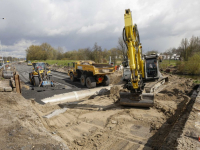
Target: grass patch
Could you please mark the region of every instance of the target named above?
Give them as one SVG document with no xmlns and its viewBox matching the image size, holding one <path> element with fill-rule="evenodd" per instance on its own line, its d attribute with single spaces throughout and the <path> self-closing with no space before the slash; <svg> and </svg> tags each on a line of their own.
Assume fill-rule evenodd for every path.
<svg viewBox="0 0 200 150">
<path fill-rule="evenodd" d="M 179 60 L 164 60 L 161 62 L 159 62 L 159 68 L 164 70 L 168 67 L 173 67 L 177 65 L 177 62 L 179 62 Z"/>
<path fill-rule="evenodd" d="M 198 84 L 200 84 L 200 80 L 194 80 L 193 83 Z"/>
</svg>

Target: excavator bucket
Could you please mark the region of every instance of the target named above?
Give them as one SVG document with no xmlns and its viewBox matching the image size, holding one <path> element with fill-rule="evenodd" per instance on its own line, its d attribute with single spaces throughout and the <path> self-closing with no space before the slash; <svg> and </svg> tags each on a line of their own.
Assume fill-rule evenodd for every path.
<svg viewBox="0 0 200 150">
<path fill-rule="evenodd" d="M 152 107 L 154 104 L 154 94 L 152 93 L 146 93 L 140 94 L 132 93 L 128 93 L 122 92 L 124 93 L 120 93 L 120 102 L 119 100 L 120 105 L 132 106 L 141 107 Z"/>
</svg>

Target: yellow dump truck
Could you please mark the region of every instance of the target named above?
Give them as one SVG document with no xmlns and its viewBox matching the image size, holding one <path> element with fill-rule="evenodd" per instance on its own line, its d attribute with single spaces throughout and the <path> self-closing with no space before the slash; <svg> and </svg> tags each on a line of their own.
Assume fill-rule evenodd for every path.
<svg viewBox="0 0 200 150">
<path fill-rule="evenodd" d="M 97 64 L 93 61 L 79 61 L 77 62 L 73 62 L 73 68 L 69 70 L 68 71 L 68 75 L 70 76 L 70 80 L 73 81 L 77 80 L 75 79 L 80 79 L 80 81 L 81 85 L 85 86 L 85 84 L 88 88 L 92 88 L 96 87 L 97 84 L 101 84 L 105 86 L 108 86 L 110 83 L 109 77 L 106 75 L 114 73 L 115 70 L 114 67 L 108 64 Z"/>
</svg>

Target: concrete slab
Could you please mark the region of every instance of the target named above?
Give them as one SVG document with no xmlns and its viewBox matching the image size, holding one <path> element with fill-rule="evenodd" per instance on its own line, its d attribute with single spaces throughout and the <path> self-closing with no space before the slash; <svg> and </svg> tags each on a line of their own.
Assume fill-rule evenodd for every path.
<svg viewBox="0 0 200 150">
<path fill-rule="evenodd" d="M 3 91 L 7 92 L 11 92 L 12 91 L 12 87 L 10 85 L 10 80 L 3 80 L 5 81 L 0 81 L 0 92 L 5 92 Z"/>
<path fill-rule="evenodd" d="M 7 92 L 12 92 L 12 88 L 10 87 L 4 87 L 4 91 Z"/>
</svg>

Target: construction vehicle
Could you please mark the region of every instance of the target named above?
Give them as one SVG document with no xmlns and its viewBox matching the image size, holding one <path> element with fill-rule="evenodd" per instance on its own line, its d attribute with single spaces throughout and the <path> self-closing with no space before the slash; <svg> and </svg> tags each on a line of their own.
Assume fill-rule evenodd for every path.
<svg viewBox="0 0 200 150">
<path fill-rule="evenodd" d="M 123 87 L 129 90 L 129 92 L 126 92 L 120 93 L 120 104 L 123 105 L 133 106 L 146 107 L 152 107 L 154 104 L 154 92 L 162 85 L 167 81 L 168 81 L 168 78 L 162 77 L 161 73 L 159 71 L 158 60 L 158 55 L 149 55 L 151 56 L 142 55 L 142 46 L 140 42 L 139 31 L 138 33 L 137 25 L 132 23 L 132 17 L 130 9 L 126 9 L 125 12 L 124 16 L 125 26 L 123 30 L 123 39 L 127 48 L 127 54 L 128 58 L 126 62 L 127 63 L 123 63 L 126 68 L 129 64 L 129 66 L 131 74 L 131 78 L 126 83 Z"/>
<path fill-rule="evenodd" d="M 30 60 L 29 60 L 27 64 L 28 66 L 32 66 L 32 64 Z"/>
<path fill-rule="evenodd" d="M 5 65 L 4 66 L 4 67 L 2 71 L 2 77 L 6 79 L 10 79 L 14 76 L 15 72 L 14 67 L 13 66 L 9 64 L 10 65 L 7 64 Z"/>
<path fill-rule="evenodd" d="M 93 61 L 79 61 L 77 62 L 73 62 L 73 68 L 69 70 L 68 71 L 68 75 L 70 76 L 70 80 L 73 81 L 75 81 L 75 79 L 80 79 L 80 81 L 81 85 L 85 86 L 85 84 L 88 88 L 92 88 L 96 87 L 97 84 L 101 84 L 105 86 L 108 86 L 110 83 L 109 77 L 106 75 L 114 73 L 115 70 L 114 67 L 108 64 L 98 64 Z"/>
<path fill-rule="evenodd" d="M 38 87 L 51 86 L 51 87 L 55 85 L 54 84 L 52 79 L 52 75 L 49 73 L 52 71 L 47 71 L 46 68 L 46 64 L 42 62 L 40 62 L 34 63 L 36 62 L 32 63 L 33 67 L 33 71 L 30 73 L 29 74 L 29 78 L 30 82 L 34 87 Z"/>
<path fill-rule="evenodd" d="M 0 69 L 4 66 L 4 62 L 3 59 L 0 59 Z"/>
</svg>

